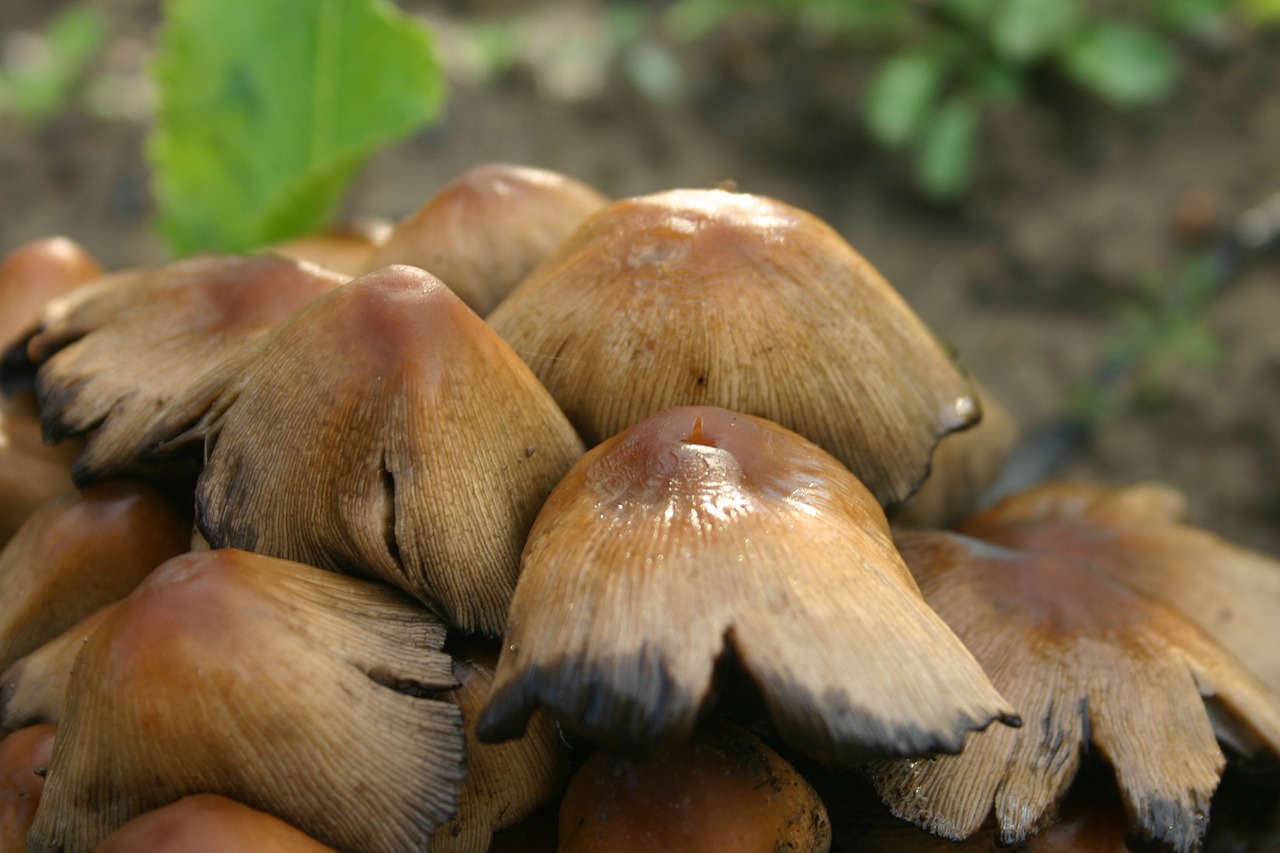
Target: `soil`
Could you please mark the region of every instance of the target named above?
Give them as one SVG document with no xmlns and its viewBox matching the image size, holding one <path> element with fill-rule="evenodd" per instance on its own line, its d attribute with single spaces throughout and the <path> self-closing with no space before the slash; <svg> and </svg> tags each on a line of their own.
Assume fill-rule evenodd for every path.
<svg viewBox="0 0 1280 853">
<path fill-rule="evenodd" d="M 605 96 L 571 104 L 541 97 L 528 75 L 515 74 L 483 88 L 456 87 L 441 123 L 376 157 L 362 173 L 345 206 L 347 215 L 404 216 L 454 174 L 483 161 L 501 160 L 558 169 L 620 197 L 676 186 L 711 186 L 730 178 L 743 190 L 774 196 L 823 216 L 875 265 L 1027 429 L 1059 418 L 1103 363 L 1126 313 L 1150 303 L 1151 288 L 1169 284 L 1196 251 L 1186 232 L 1209 233 L 1280 188 L 1280 41 L 1274 33 L 1240 37 L 1225 49 L 1185 51 L 1186 72 L 1174 98 L 1157 108 L 1117 113 L 1051 79 L 1039 81 L 1030 101 L 986 116 L 974 190 L 957 206 L 931 207 L 912 190 L 907 160 L 869 145 L 857 128 L 854 93 L 870 66 L 867 59 L 780 48 L 742 74 L 733 42 L 715 43 L 692 62 L 693 95 L 678 106 L 660 108 L 623 85 L 610 85 Z M 1156 478 L 1187 492 L 1192 520 L 1246 546 L 1280 553 L 1280 258 L 1258 256 L 1196 315 L 1219 347 L 1216 361 L 1174 358 L 1164 373 L 1123 391 L 1091 444 L 1072 455 L 1064 474 L 1118 485 Z M 150 231 L 143 120 L 100 118 L 76 107 L 38 130 L 0 118 L 0 165 L 6 202 L 0 209 L 0 251 L 53 232 L 74 236 L 111 267 L 161 262 L 166 252 Z M 114 0 L 98 4 L 111 12 L 116 40 L 146 41 L 155 3 Z M 0 33 L 37 25 L 61 4 L 12 0 L 0 8 Z"/>
</svg>

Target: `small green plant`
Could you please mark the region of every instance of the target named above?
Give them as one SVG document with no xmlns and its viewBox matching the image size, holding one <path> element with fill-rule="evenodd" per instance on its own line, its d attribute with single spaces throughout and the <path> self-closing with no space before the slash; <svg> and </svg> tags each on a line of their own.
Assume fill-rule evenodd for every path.
<svg viewBox="0 0 1280 853">
<path fill-rule="evenodd" d="M 887 55 L 861 93 L 862 113 L 868 133 L 882 145 L 911 152 L 919 185 L 928 196 L 941 202 L 956 199 L 968 189 L 984 110 L 1027 96 L 1031 74 L 1047 67 L 1116 107 L 1130 108 L 1158 102 L 1171 92 L 1178 74 L 1178 57 L 1161 30 L 1191 31 L 1227 14 L 1227 0 L 1177 0 L 1116 6 L 1133 17 L 1133 21 L 1106 18 L 1083 0 L 937 0 L 901 4 L 884 0 L 753 0 L 744 4 L 718 0 L 682 0 L 671 8 L 666 19 L 674 37 L 698 39 L 743 11 L 788 18 L 801 28 L 814 29 Z M 1275 0 L 1250 0 L 1256 6 Z"/>
<path fill-rule="evenodd" d="M 8 35 L 5 61 L 0 66 L 0 115 L 12 116 L 28 124 L 42 124 L 66 108 L 79 84 L 83 81 L 87 68 L 100 53 L 106 36 L 106 24 L 103 13 L 95 7 L 83 3 L 70 6 L 60 13 L 39 33 Z"/>
<path fill-rule="evenodd" d="M 288 0 L 167 0 L 158 52 L 151 68 L 160 96 L 157 120 L 148 145 L 159 229 L 177 254 L 206 250 L 241 251 L 317 229 L 327 221 L 357 169 L 372 152 L 424 125 L 436 116 L 443 100 L 443 77 L 427 30 L 382 0 L 313 0 L 301 4 Z"/>
</svg>

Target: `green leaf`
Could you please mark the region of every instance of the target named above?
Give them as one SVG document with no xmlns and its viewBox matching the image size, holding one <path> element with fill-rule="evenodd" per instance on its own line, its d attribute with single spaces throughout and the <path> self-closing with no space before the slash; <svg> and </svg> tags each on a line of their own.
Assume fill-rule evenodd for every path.
<svg viewBox="0 0 1280 853">
<path fill-rule="evenodd" d="M 41 49 L 25 62 L 9 61 L 0 67 L 0 113 L 14 114 L 29 122 L 38 123 L 49 119 L 66 106 L 76 86 L 84 77 L 88 66 L 99 54 L 105 41 L 107 27 L 104 12 L 83 3 L 69 7 L 52 20 L 37 38 Z"/>
<path fill-rule="evenodd" d="M 980 28 L 984 26 L 992 14 L 996 0 L 942 0 L 941 9 L 948 15 L 973 28 Z"/>
<path fill-rule="evenodd" d="M 1063 62 L 1068 73 L 1080 83 L 1105 99 L 1119 106 L 1136 106 L 1159 101 L 1169 94 L 1177 78 L 1177 60 L 1170 47 L 1162 40 L 1148 32 L 1125 24 L 1107 22 L 1095 24 L 1085 29 L 1065 46 Z"/>
<path fill-rule="evenodd" d="M 1241 11 L 1255 25 L 1280 23 L 1280 0 L 1241 0 Z"/>
<path fill-rule="evenodd" d="M 863 115 L 870 134 L 880 143 L 890 147 L 901 146 L 915 137 L 936 99 L 945 77 L 946 64 L 938 53 L 899 53 L 883 63 L 865 88 Z"/>
<path fill-rule="evenodd" d="M 443 80 L 427 31 L 380 0 L 167 0 L 158 53 L 151 68 L 160 93 L 159 118 L 148 142 L 159 228 L 176 253 L 204 250 L 242 251 L 322 227 L 353 174 L 374 150 L 417 129 L 437 115 L 443 98 Z"/>
<path fill-rule="evenodd" d="M 931 116 L 923 128 L 916 152 L 916 174 L 921 186 L 930 197 L 939 201 L 954 200 L 964 193 L 970 181 L 978 127 L 978 109 L 969 101 L 960 97 L 952 97 L 943 103 Z"/>
<path fill-rule="evenodd" d="M 991 25 L 990 34 L 994 47 L 1001 55 L 1014 62 L 1025 63 L 1038 59 L 1069 37 L 1080 22 L 1080 10 L 1077 0 L 1005 0 L 998 9 Z"/>
</svg>

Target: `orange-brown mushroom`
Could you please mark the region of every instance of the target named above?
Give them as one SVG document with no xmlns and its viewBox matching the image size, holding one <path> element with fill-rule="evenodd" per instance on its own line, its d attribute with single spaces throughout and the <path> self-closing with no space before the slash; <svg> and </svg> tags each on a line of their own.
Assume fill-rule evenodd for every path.
<svg viewBox="0 0 1280 853">
<path fill-rule="evenodd" d="M 253 809 L 221 796 L 209 794 L 195 794 L 134 818 L 110 835 L 96 848 L 95 853 L 335 853 L 333 849 L 308 836 L 296 828 L 273 816 Z"/>
<path fill-rule="evenodd" d="M 197 489 L 197 518 L 202 534 L 215 547 L 236 547 L 384 580 L 442 608 L 453 623 L 468 631 L 501 632 L 518 569 L 520 548 L 542 502 L 584 448 L 551 397 L 508 346 L 435 277 L 415 268 L 396 265 L 362 277 L 320 299 L 201 380 L 157 416 L 157 428 L 146 441 L 169 453 L 185 444 L 202 443 L 206 460 Z"/>
<path fill-rule="evenodd" d="M 831 828 L 825 807 L 813 788 L 789 763 L 748 731 L 734 726 L 723 726 L 700 733 L 693 741 L 668 747 L 642 763 L 616 758 L 603 751 L 595 752 L 574 775 L 561 806 L 559 828 L 559 853 L 647 853 L 652 850 L 673 853 L 777 853 L 826 853 L 831 847 Z"/>
<path fill-rule="evenodd" d="M 156 570 L 97 627 L 82 650 L 71 679 L 41 805 L 27 842 L 30 851 L 87 852 L 130 819 L 192 793 L 216 793 L 278 816 L 326 844 L 343 850 L 394 853 L 423 850 L 434 827 L 452 815 L 464 770 L 462 721 L 457 705 L 434 697 L 455 685 L 448 657 L 441 652 L 445 628 L 430 612 L 391 589 L 307 566 L 235 550 L 177 556 Z"/>
<path fill-rule="evenodd" d="M 427 270 L 453 290 L 468 306 L 481 315 L 488 314 L 541 259 L 552 251 L 583 219 L 607 203 L 608 199 L 587 185 L 554 171 L 502 164 L 488 164 L 472 168 L 448 183 L 416 211 L 398 223 L 386 243 L 374 254 L 367 267 L 368 271 L 394 264 L 408 264 Z"/>
<path fill-rule="evenodd" d="M 478 730 L 484 740 L 515 736 L 536 707 L 544 708 L 565 727 L 622 752 L 641 754 L 687 736 L 712 701 L 717 666 L 740 667 L 753 680 L 784 740 L 828 761 L 855 762 L 870 754 L 914 755 L 926 750 L 958 751 L 967 731 L 1016 718 L 968 652 L 925 603 L 892 544 L 884 514 L 872 495 L 832 457 L 798 435 L 766 421 L 709 406 L 668 410 L 594 448 L 572 469 L 546 503 L 529 537 L 494 686 Z"/>
<path fill-rule="evenodd" d="M 115 480 L 90 487 L 82 494 L 72 491 L 43 505 L 23 526 L 0 554 L 0 625 L 0 671 L 104 605 L 127 596 L 159 563 L 186 551 L 191 516 L 175 509 L 167 498 L 148 485 Z"/>
<path fill-rule="evenodd" d="M 115 602 L 94 611 L 65 631 L 19 659 L 0 673 L 0 729 L 11 729 L 39 724 L 56 725 L 60 722 L 65 704 L 66 688 L 81 650 L 92 634 L 119 603 Z"/>
<path fill-rule="evenodd" d="M 40 802 L 44 786 L 44 776 L 51 756 L 56 730 L 53 725 L 37 725 L 15 731 L 0 739 L 0 852 L 15 853 L 26 849 L 26 838 Z"/>
<path fill-rule="evenodd" d="M 369 268 L 369 263 L 375 252 L 385 244 L 391 233 L 391 223 L 378 219 L 363 219 L 346 223 L 324 231 L 295 238 L 269 247 L 268 252 L 296 260 L 308 262 L 351 278 L 357 277 Z"/>
<path fill-rule="evenodd" d="M 33 513 L 43 504 L 72 489 L 72 465 L 81 447 L 77 442 L 55 448 L 42 443 L 40 422 L 33 416 L 13 411 L 0 410 L 0 548 L 4 546 Z"/>
<path fill-rule="evenodd" d="M 75 468 L 75 481 L 82 485 L 108 477 L 146 472 L 137 465 L 144 447 L 141 443 L 164 404 L 250 341 L 260 337 L 313 299 L 342 285 L 347 278 L 311 265 L 276 257 L 198 257 L 159 268 L 103 279 L 47 306 L 41 328 L 27 348 L 39 368 L 36 385 L 47 440 L 94 431 Z"/>
<path fill-rule="evenodd" d="M 901 503 L 924 481 L 933 449 L 942 436 L 974 424 L 980 416 L 970 385 L 929 331 L 887 282 L 830 227 L 809 213 L 765 197 L 718 190 L 676 190 L 612 203 L 588 219 L 493 311 L 488 321 L 532 367 L 589 444 L 595 444 L 663 409 L 684 405 L 713 405 L 769 419 L 803 435 L 847 465 L 884 504 Z"/>
<path fill-rule="evenodd" d="M 1205 702 L 1210 698 L 1222 715 L 1272 752 L 1280 755 L 1280 701 L 1230 654 L 1179 613 L 1137 593 L 1089 563 L 1075 557 L 1036 550 L 1015 550 L 957 534 L 909 531 L 898 534 L 898 545 L 928 601 L 971 649 L 1003 694 L 1021 711 L 1025 725 L 1017 732 L 1002 728 L 971 737 L 960 755 L 884 762 L 873 772 L 877 788 L 896 814 L 948 839 L 967 839 L 994 812 L 1000 845 L 1022 844 L 1045 825 L 1076 774 L 1085 750 L 1092 745 L 1113 768 L 1133 834 L 1160 848 L 1187 853 L 1198 848 L 1224 761 Z"/>
<path fill-rule="evenodd" d="M 449 695 L 462 711 L 466 731 L 467 775 L 458 794 L 458 813 L 432 836 L 431 853 L 485 853 L 490 847 L 496 832 L 520 822 L 544 806 L 558 800 L 569 778 L 569 760 L 552 723 L 545 715 L 536 715 L 522 738 L 501 744 L 484 744 L 475 735 L 475 725 L 492 683 L 497 654 L 476 646 L 455 650 L 453 671 L 461 686 Z"/>
</svg>

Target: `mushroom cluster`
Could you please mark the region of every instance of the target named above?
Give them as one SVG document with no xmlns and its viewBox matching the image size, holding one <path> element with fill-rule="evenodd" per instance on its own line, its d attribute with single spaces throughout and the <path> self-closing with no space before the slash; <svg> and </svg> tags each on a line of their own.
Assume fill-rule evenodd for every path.
<svg viewBox="0 0 1280 853">
<path fill-rule="evenodd" d="M 405 219 L 314 235 L 243 257 L 195 256 L 159 268 L 105 272 L 77 245 L 60 237 L 16 249 L 0 268 L 0 547 L 0 841 L 32 851 L 251 849 L 267 851 L 704 850 L 864 851 L 1024 845 L 1048 851 L 1133 844 L 1186 853 L 1203 847 L 1219 780 L 1245 765 L 1258 777 L 1247 843 L 1276 842 L 1280 797 L 1280 563 L 1183 524 L 1180 498 L 1165 488 L 1050 484 L 977 511 L 1017 432 L 1012 418 L 974 381 L 881 276 L 826 223 L 781 201 L 728 190 L 676 190 L 612 202 L 577 180 L 535 169 L 488 164 L 461 175 Z"/>
</svg>

